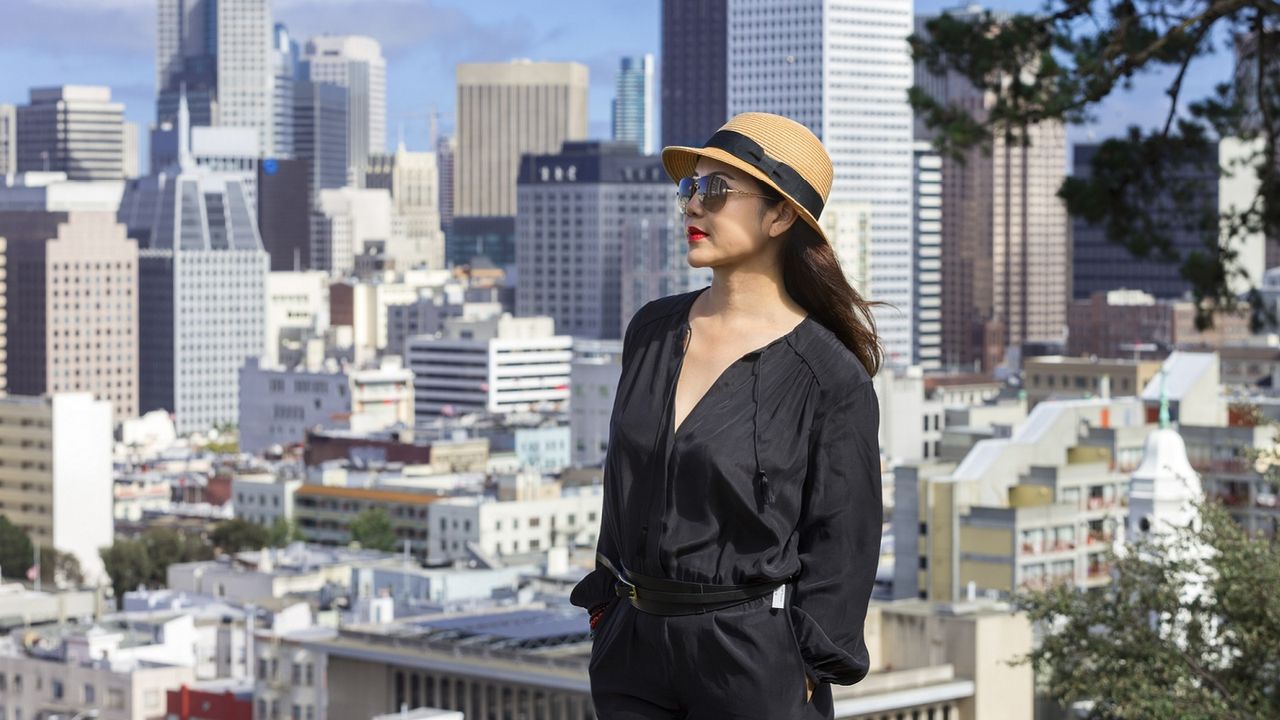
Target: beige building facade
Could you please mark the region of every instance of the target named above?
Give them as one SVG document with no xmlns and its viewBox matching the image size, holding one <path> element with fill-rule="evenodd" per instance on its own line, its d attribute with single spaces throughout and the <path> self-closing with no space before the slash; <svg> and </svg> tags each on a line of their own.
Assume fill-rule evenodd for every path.
<svg viewBox="0 0 1280 720">
<path fill-rule="evenodd" d="M 139 415 L 138 354 L 138 247 L 112 212 L 96 211 L 53 212 L 32 210 L 0 212 L 0 237 L 5 238 L 4 265 L 15 270 L 5 285 L 8 345 L 23 348 L 8 359 L 8 392 L 23 395 L 87 391 L 112 405 L 115 422 Z"/>
<path fill-rule="evenodd" d="M 521 60 L 508 63 L 459 64 L 456 71 L 457 97 L 457 142 L 453 215 L 458 216 L 514 216 L 516 212 L 517 175 L 522 154 L 546 154 L 559 152 L 564 140 L 581 140 L 587 138 L 587 109 L 588 67 L 578 63 L 542 63 Z"/>
</svg>

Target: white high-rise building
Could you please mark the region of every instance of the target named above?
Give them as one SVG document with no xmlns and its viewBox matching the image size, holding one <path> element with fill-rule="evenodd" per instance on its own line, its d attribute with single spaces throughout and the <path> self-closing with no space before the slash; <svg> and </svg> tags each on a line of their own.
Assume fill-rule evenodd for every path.
<svg viewBox="0 0 1280 720">
<path fill-rule="evenodd" d="M 872 206 L 869 298 L 886 302 L 893 307 L 877 306 L 875 316 L 887 364 L 909 364 L 913 351 L 912 182 L 912 115 L 906 92 L 912 86 L 913 66 L 906 38 L 914 31 L 911 0 L 728 0 L 728 115 L 751 110 L 781 114 L 803 123 L 819 137 L 832 156 L 835 177 L 829 204 L 845 201 L 866 202 Z"/>
<path fill-rule="evenodd" d="M 913 316 L 915 322 L 913 363 L 930 370 L 942 368 L 942 311 L 941 302 L 943 279 L 942 265 L 943 160 L 928 142 L 919 141 L 915 143 L 913 196 L 914 204 L 914 257 L 916 265 L 916 281 L 914 293 Z"/>
<path fill-rule="evenodd" d="M 275 112 L 274 83 L 273 21 L 270 0 L 216 0 L 217 39 L 216 62 L 219 124 L 253 128 L 258 132 L 259 142 L 266 156 L 274 154 L 274 122 Z"/>
<path fill-rule="evenodd" d="M 303 72 L 311 82 L 335 84 L 346 89 L 348 102 L 348 176 L 350 184 L 362 187 L 369 154 L 386 152 L 386 66 L 379 43 L 372 38 L 361 36 L 319 36 L 306 42 Z"/>
<path fill-rule="evenodd" d="M 138 282 L 140 411 L 164 410 L 174 413 L 177 432 L 184 434 L 238 421 L 238 373 L 246 358 L 263 354 L 266 283 L 269 262 L 256 223 L 256 216 L 239 173 L 218 172 L 195 164 L 188 141 L 188 115 L 185 101 L 180 101 L 178 116 L 179 163 L 165 170 L 127 185 L 118 216 L 140 244 Z"/>
<path fill-rule="evenodd" d="M 31 88 L 29 104 L 16 108 L 16 144 L 17 172 L 64 172 L 70 181 L 118 180 L 124 178 L 125 150 L 124 105 L 111 100 L 111 88 L 104 86 L 67 86 Z"/>
<path fill-rule="evenodd" d="M 91 392 L 63 392 L 29 396 L 11 395 L 0 399 L 0 459 L 6 467 L 9 482 L 0 483 L 0 503 L 6 517 L 29 535 L 33 543 L 75 555 L 89 584 L 106 579 L 98 548 L 112 544 L 114 534 L 112 460 L 112 404 L 104 400 L 96 400 Z"/>
</svg>

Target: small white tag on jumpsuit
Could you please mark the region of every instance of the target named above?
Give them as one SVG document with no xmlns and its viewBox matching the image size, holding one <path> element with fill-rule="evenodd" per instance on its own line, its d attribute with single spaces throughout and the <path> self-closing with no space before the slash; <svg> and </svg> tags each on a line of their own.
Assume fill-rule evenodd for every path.
<svg viewBox="0 0 1280 720">
<path fill-rule="evenodd" d="M 786 585 L 784 584 L 775 589 L 772 598 L 772 608 L 784 608 L 785 598 Z"/>
</svg>

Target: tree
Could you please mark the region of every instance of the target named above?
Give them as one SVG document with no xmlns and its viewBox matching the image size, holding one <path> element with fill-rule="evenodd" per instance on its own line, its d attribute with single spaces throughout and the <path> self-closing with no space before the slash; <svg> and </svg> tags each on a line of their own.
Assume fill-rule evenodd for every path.
<svg viewBox="0 0 1280 720">
<path fill-rule="evenodd" d="M 43 584 L 56 587 L 68 586 L 78 587 L 84 584 L 84 578 L 82 568 L 78 558 L 73 554 L 61 552 L 52 547 L 40 547 L 40 577 Z"/>
<path fill-rule="evenodd" d="M 1089 718 L 1110 719 L 1169 717 L 1243 720 L 1280 717 L 1280 592 L 1280 542 L 1247 532 L 1233 520 L 1219 501 L 1198 502 L 1202 528 L 1179 527 L 1165 545 L 1143 539 L 1121 557 L 1108 550 L 1114 581 L 1111 586 L 1087 591 L 1065 584 L 1019 595 L 1014 602 L 1045 630 L 1041 645 L 1019 661 L 1031 662 L 1046 695 L 1064 705 L 1079 701 L 1093 703 Z M 1205 578 L 1199 594 L 1183 592 L 1187 579 L 1197 573 Z M 1198 567 L 1190 551 L 1195 547 L 1210 548 L 1207 560 Z"/>
<path fill-rule="evenodd" d="M 180 563 L 212 559 L 212 548 L 202 538 L 165 527 L 147 529 L 140 538 L 152 563 L 159 570 L 159 580 L 163 583 L 166 569 L 171 565 Z"/>
<path fill-rule="evenodd" d="M 273 523 L 269 531 L 269 544 L 273 547 L 286 547 L 290 542 L 306 540 L 296 523 L 283 517 L 279 517 Z"/>
<path fill-rule="evenodd" d="M 232 519 L 218 524 L 212 532 L 210 538 L 213 544 L 223 552 L 234 554 L 243 550 L 258 550 L 272 543 L 269 531 L 260 525 L 240 519 Z"/>
<path fill-rule="evenodd" d="M 0 515 L 0 572 L 5 577 L 20 579 L 25 579 L 27 571 L 31 566 L 34 559 L 32 542 L 26 532 L 9 521 L 4 515 Z"/>
<path fill-rule="evenodd" d="M 174 564 L 213 559 L 213 549 L 201 536 L 182 533 L 170 528 L 160 527 L 149 529 L 136 539 L 117 538 L 112 545 L 98 550 L 111 581 L 115 595 L 119 599 L 126 592 L 134 590 L 140 586 L 151 588 L 164 587 L 167 581 L 167 571 L 169 566 Z"/>
<path fill-rule="evenodd" d="M 155 582 L 156 569 L 149 556 L 145 545 L 141 540 L 117 539 L 112 545 L 100 549 L 99 553 L 103 561 L 105 570 L 112 582 L 113 591 L 116 598 L 123 598 L 124 593 L 137 589 L 139 586 L 154 587 L 158 586 Z"/>
<path fill-rule="evenodd" d="M 1241 244 L 1248 237 L 1280 238 L 1280 168 L 1277 145 L 1280 129 L 1280 5 L 1276 0 L 1188 0 L 1176 3 L 1163 0 L 1047 0 L 1042 13 L 998 15 L 987 12 L 961 18 L 944 14 L 926 23 L 927 32 L 910 37 L 913 57 L 934 72 L 953 70 L 995 98 L 989 112 L 977 119 L 962 107 L 941 104 L 920 87 L 913 87 L 908 98 L 920 118 L 935 131 L 935 147 L 948 158 L 961 161 L 971 148 L 989 149 L 996 132 L 1009 142 L 1027 142 L 1029 126 L 1052 119 L 1077 124 L 1093 120 L 1098 104 L 1118 89 L 1128 89 L 1138 74 L 1163 69 L 1173 72 L 1167 88 L 1169 106 L 1163 127 L 1152 132 L 1131 128 L 1128 136 L 1106 140 L 1093 160 L 1090 179 L 1068 178 L 1059 191 L 1070 215 L 1103 225 L 1108 240 L 1125 247 L 1134 257 L 1180 262 L 1180 273 L 1191 285 L 1196 303 L 1196 324 L 1201 329 L 1212 326 L 1214 313 L 1237 311 L 1240 301 L 1232 286 L 1245 277 L 1250 288 L 1245 294 L 1254 331 L 1276 321 L 1256 285 L 1262 278 L 1246 276 L 1240 256 Z M 1195 189 L 1171 171 L 1183 162 L 1212 151 L 1213 140 L 1239 138 L 1239 155 L 1222 172 L 1257 176 L 1257 194 L 1247 206 L 1206 214 L 1193 203 L 1177 203 Z M 1220 58 L 1209 59 L 1223 40 L 1235 49 L 1239 65 L 1232 81 L 1219 84 L 1211 95 L 1187 104 L 1182 96 L 1184 78 L 1195 61 L 1221 62 Z M 1178 225 L 1201 235 L 1203 247 L 1181 258 L 1173 246 L 1171 231 Z M 1166 189 L 1182 212 L 1159 212 L 1162 202 L 1152 188 Z"/>
<path fill-rule="evenodd" d="M 397 538 L 388 516 L 382 509 L 369 509 L 360 513 L 350 524 L 349 530 L 353 541 L 360 543 L 361 547 L 393 552 L 397 549 Z"/>
</svg>

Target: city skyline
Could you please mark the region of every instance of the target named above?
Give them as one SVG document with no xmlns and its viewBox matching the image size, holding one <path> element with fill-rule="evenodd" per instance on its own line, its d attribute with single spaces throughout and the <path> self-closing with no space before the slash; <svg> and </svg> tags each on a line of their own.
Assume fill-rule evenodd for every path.
<svg viewBox="0 0 1280 720">
<path fill-rule="evenodd" d="M 319 34 L 368 35 L 381 43 L 387 62 L 387 150 L 393 150 L 402 130 L 409 150 L 429 150 L 429 115 L 433 107 L 440 113 L 440 132 L 451 132 L 454 126 L 454 67 L 461 62 L 505 62 L 514 58 L 581 62 L 589 68 L 588 138 L 605 140 L 611 136 L 611 112 L 618 62 L 623 55 L 655 54 L 655 78 L 661 74 L 660 1 L 593 5 L 593 22 L 579 22 L 581 5 L 557 1 L 531 13 L 526 5 L 511 2 L 465 3 L 460 0 L 275 0 L 275 22 L 283 23 L 299 43 Z M 9 0 L 6 8 L 10 21 L 0 26 L 0 61 L 25 71 L 0 77 L 0 103 L 23 104 L 30 88 L 70 84 L 111 86 L 114 100 L 124 103 L 126 119 L 142 127 L 142 156 L 147 156 L 145 128 L 155 119 L 155 0 Z M 1168 104 L 1164 71 L 1139 77 L 1131 91 L 1118 93 L 1099 108 L 1097 124 L 1068 128 L 1069 143 L 1096 141 L 1117 134 L 1132 123 L 1147 127 L 1162 123 Z M 1192 67 L 1184 86 L 1183 98 L 1201 97 L 1229 75 L 1230 62 L 1213 62 L 1230 56 L 1223 50 Z M 985 4 L 993 10 L 1030 11 L 1040 6 L 1032 0 L 1002 0 Z M 917 16 L 959 6 L 951 0 L 918 0 L 913 5 Z M 661 116 L 661 99 L 655 93 L 655 120 Z"/>
</svg>

